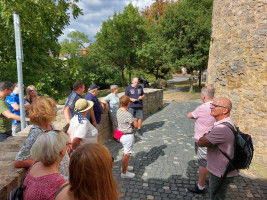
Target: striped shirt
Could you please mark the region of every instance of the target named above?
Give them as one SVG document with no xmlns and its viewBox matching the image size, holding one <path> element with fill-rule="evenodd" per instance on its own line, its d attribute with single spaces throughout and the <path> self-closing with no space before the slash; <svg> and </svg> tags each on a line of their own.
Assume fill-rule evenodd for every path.
<svg viewBox="0 0 267 200">
<path fill-rule="evenodd" d="M 70 120 L 74 115 L 74 109 L 76 101 L 82 97 L 76 92 L 74 90 L 69 96 L 65 104 L 65 107 L 69 107 L 70 109 Z"/>
<path fill-rule="evenodd" d="M 118 109 L 117 114 L 118 130 L 123 132 L 124 133 L 131 133 L 133 132 L 133 128 L 132 123 L 134 120 L 134 118 L 130 112 L 121 110 L 122 109 Z"/>
</svg>

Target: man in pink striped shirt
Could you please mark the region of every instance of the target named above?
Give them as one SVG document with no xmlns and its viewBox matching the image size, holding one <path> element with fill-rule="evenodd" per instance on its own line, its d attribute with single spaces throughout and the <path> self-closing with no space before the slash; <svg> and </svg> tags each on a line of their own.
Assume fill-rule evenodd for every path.
<svg viewBox="0 0 267 200">
<path fill-rule="evenodd" d="M 210 107 L 214 97 L 215 89 L 211 86 L 206 86 L 201 89 L 201 99 L 203 102 L 203 104 L 199 106 L 192 112 L 186 116 L 190 119 L 195 119 L 195 132 L 194 136 L 195 142 L 195 150 L 197 157 L 199 168 L 199 178 L 198 185 L 197 183 L 194 187 L 190 187 L 189 186 L 188 191 L 195 193 L 204 193 L 206 176 L 208 172 L 206 167 L 207 165 L 207 148 L 205 147 L 199 147 L 198 145 L 198 141 L 204 134 L 209 132 L 213 126 L 215 122 L 215 118 L 214 117 L 210 115 L 211 111 Z"/>
</svg>

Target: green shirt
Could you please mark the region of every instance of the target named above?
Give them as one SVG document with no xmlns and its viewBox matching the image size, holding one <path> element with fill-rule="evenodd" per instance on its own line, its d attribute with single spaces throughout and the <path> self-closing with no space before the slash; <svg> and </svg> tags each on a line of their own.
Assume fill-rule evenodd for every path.
<svg viewBox="0 0 267 200">
<path fill-rule="evenodd" d="M 0 134 L 3 133 L 5 133 L 11 131 L 12 125 L 12 120 L 7 118 L 3 115 L 1 114 L 4 112 L 8 110 L 9 110 L 9 108 L 7 104 L 4 99 L 0 98 Z"/>
</svg>

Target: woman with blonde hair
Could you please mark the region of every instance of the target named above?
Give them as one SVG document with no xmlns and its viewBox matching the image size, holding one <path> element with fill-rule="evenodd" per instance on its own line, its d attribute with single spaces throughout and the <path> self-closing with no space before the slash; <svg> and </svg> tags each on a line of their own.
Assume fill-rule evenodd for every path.
<svg viewBox="0 0 267 200">
<path fill-rule="evenodd" d="M 54 199 L 56 193 L 60 186 L 65 183 L 65 179 L 59 174 L 59 165 L 66 153 L 67 146 L 68 140 L 68 136 L 60 131 L 57 132 L 52 130 L 41 134 L 38 136 L 36 141 L 33 145 L 30 151 L 31 156 L 34 160 L 38 160 L 38 162 L 34 163 L 32 167 L 28 171 L 26 176 L 23 182 L 25 189 L 23 193 L 23 199 L 29 200 L 33 200 L 37 199 L 42 200 L 50 200 Z"/>
<path fill-rule="evenodd" d="M 42 95 L 38 93 L 36 89 L 33 85 L 29 85 L 26 90 L 26 98 L 25 98 L 31 105 L 32 103 L 38 96 L 42 96 Z"/>
<path fill-rule="evenodd" d="M 91 143 L 85 143 L 76 149 L 71 156 L 70 161 L 69 172 L 70 176 L 69 178 L 69 182 L 61 186 L 56 195 L 55 200 L 114 200 L 118 200 L 118 189 L 112 173 L 113 164 L 113 160 L 111 155 L 107 148 L 104 145 Z"/>
<path fill-rule="evenodd" d="M 32 128 L 31 128 L 23 146 L 17 154 L 14 163 L 14 167 L 19 168 L 29 168 L 35 161 L 31 156 L 30 151 L 38 136 L 41 134 L 51 130 L 55 130 L 55 128 L 52 124 L 56 119 L 56 102 L 51 98 L 40 97 L 34 101 L 33 102 L 29 109 L 29 116 L 31 124 L 33 124 Z M 68 170 L 69 158 L 68 154 L 65 154 L 60 165 L 59 170 L 60 174 L 66 179 L 68 179 Z M 61 133 L 64 134 L 66 133 Z"/>
</svg>

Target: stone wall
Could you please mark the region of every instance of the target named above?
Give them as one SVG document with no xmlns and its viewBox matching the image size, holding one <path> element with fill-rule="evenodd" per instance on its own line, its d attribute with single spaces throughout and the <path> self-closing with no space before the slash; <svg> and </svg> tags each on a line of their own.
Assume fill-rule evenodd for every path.
<svg viewBox="0 0 267 200">
<path fill-rule="evenodd" d="M 249 170 L 243 172 L 255 177 L 267 180 L 267 116 L 267 23 L 267 0 L 214 0 L 212 22 L 212 38 L 210 48 L 208 71 L 208 80 L 207 84 L 213 84 L 216 89 L 216 97 L 222 96 L 230 99 L 233 104 L 233 109 L 231 113 L 235 123 L 239 126 L 241 131 L 252 134 L 255 151 L 253 161 Z"/>
<path fill-rule="evenodd" d="M 22 146 L 27 136 L 31 126 L 28 126 L 15 137 L 10 137 L 4 141 L 0 143 L 0 200 L 4 200 L 7 199 L 9 192 L 13 189 L 20 183 L 21 179 L 25 174 L 25 169 L 17 169 L 13 167 L 13 162 L 17 153 Z M 146 96 L 143 101 L 144 107 L 144 114 L 146 115 L 154 112 L 162 108 L 163 104 L 163 90 L 155 89 L 148 89 L 146 87 L 144 91 Z M 101 122 L 99 126 L 99 143 L 103 143 L 112 137 L 112 130 L 107 111 L 105 111 L 101 118 Z M 57 129 L 61 129 L 67 125 L 64 115 L 63 110 L 64 106 L 57 105 L 57 118 L 54 124 Z M 119 96 L 121 96 L 125 93 L 120 93 Z"/>
</svg>

